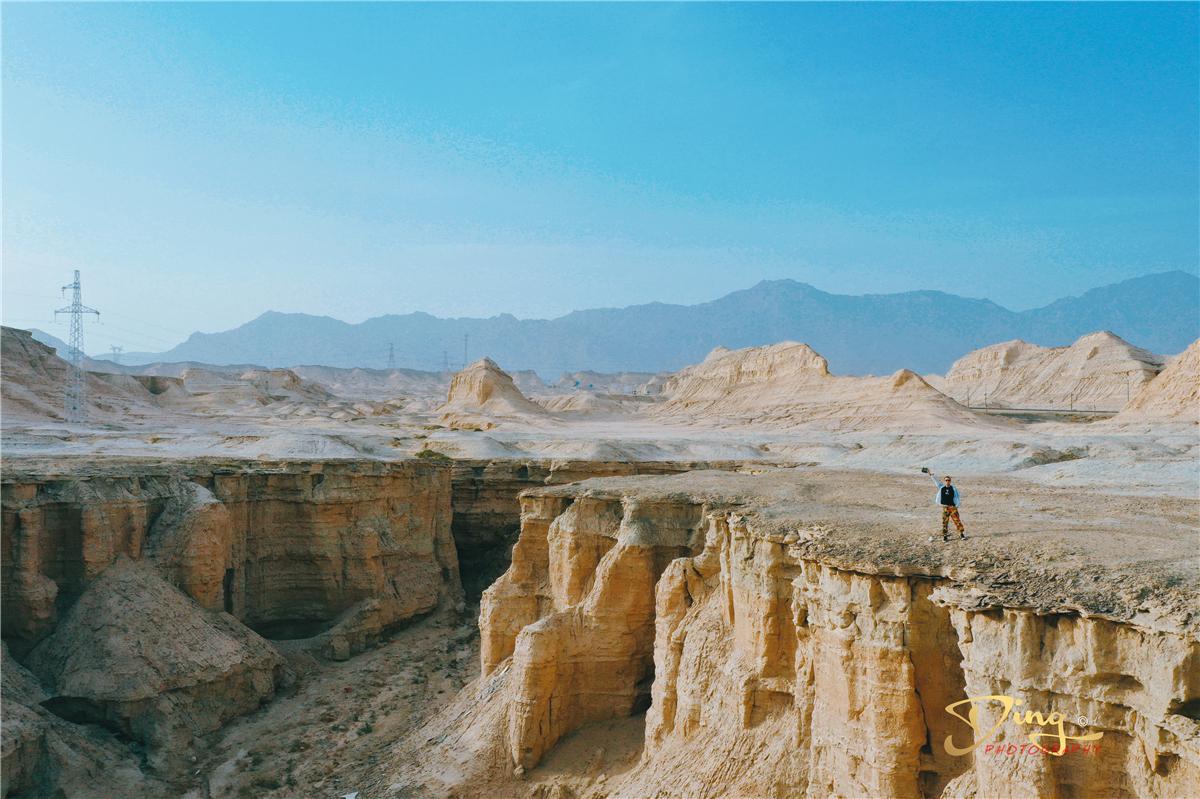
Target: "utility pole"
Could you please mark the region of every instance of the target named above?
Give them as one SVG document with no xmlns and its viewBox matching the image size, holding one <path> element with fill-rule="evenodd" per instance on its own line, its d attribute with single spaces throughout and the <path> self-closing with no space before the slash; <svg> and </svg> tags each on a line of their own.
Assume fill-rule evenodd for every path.
<svg viewBox="0 0 1200 799">
<path fill-rule="evenodd" d="M 120 362 L 120 356 L 123 351 L 123 347 L 118 345 L 111 345 L 112 361 L 118 365 Z"/>
<path fill-rule="evenodd" d="M 464 334 L 463 365 L 464 370 L 468 363 L 468 354 L 469 334 Z"/>
<path fill-rule="evenodd" d="M 389 342 L 388 348 L 387 365 L 387 369 L 395 369 L 394 343 Z"/>
<path fill-rule="evenodd" d="M 81 299 L 80 270 L 74 270 L 74 279 L 72 283 L 62 287 L 63 294 L 68 288 L 73 291 L 71 304 L 55 311 L 56 317 L 60 313 L 70 314 L 70 330 L 68 354 L 70 364 L 64 402 L 65 419 L 69 422 L 85 422 L 87 417 L 86 400 L 86 379 L 82 368 L 83 350 L 83 335 L 82 316 L 86 313 L 94 314 L 98 317 L 99 311 L 83 305 Z"/>
</svg>

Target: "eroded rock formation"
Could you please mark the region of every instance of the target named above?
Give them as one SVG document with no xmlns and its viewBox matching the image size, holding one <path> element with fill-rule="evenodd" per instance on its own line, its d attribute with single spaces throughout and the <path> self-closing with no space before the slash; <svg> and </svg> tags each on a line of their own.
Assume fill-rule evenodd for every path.
<svg viewBox="0 0 1200 799">
<path fill-rule="evenodd" d="M 65 720 L 42 706 L 49 697 L 37 678 L 13 658 L 3 645 L 0 668 L 3 684 L 3 734 L 0 748 L 0 796 L 50 796 L 85 797 L 103 794 L 126 797 L 168 797 L 174 794 L 165 783 L 144 774 L 135 755 L 109 731 L 95 725 L 78 725 Z"/>
<path fill-rule="evenodd" d="M 826 360 L 807 345 L 792 341 L 778 344 L 734 350 L 715 348 L 703 362 L 683 369 L 665 382 L 661 391 L 666 401 L 655 411 L 662 415 L 721 425 L 789 428 L 815 427 L 839 430 L 917 430 L 931 427 L 989 426 L 997 423 L 972 412 L 940 392 L 910 370 L 901 369 L 889 377 L 855 377 L 830 375 Z"/>
<path fill-rule="evenodd" d="M 273 696 L 284 660 L 266 641 L 225 613 L 200 610 L 187 596 L 163 580 L 151 566 L 121 557 L 89 584 L 79 599 L 67 610 L 54 632 L 33 650 L 27 662 L 51 693 L 43 704 L 58 715 L 71 721 L 100 724 L 121 736 L 147 744 L 164 772 L 181 762 L 195 738 L 214 731 L 231 718 L 251 711 Z"/>
<path fill-rule="evenodd" d="M 510 570 L 484 594 L 481 610 L 481 678 L 415 737 L 424 742 L 426 762 L 401 775 L 396 788 L 469 795 L 696 796 L 877 796 L 900 797 L 1192 796 L 1200 790 L 1200 668 L 1196 620 L 1188 604 L 1197 580 L 1168 555 L 1164 573 L 1132 575 L 1110 552 L 1078 553 L 1070 575 L 1047 576 L 1043 560 L 1015 561 L 998 539 L 956 549 L 930 547 L 922 536 L 846 518 L 845 487 L 793 476 L 766 479 L 692 474 L 677 477 L 594 481 L 524 493 L 521 530 Z M 601 720 L 633 715 L 645 708 L 650 693 L 641 757 L 620 775 L 564 774 L 561 764 L 543 775 L 538 766 L 565 737 Z M 998 697 L 1012 697 L 1020 712 L 1059 713 L 1064 744 L 1103 743 L 1081 752 L 1009 754 L 1008 745 L 1058 749 L 1055 722 L 1020 724 L 1000 716 Z M 973 696 L 979 706 L 979 728 L 973 729 L 948 711 Z M 1023 546 L 1032 554 L 1061 546 L 1061 530 Z M 525 788 L 496 777 L 511 771 L 538 784 Z M 1088 502 L 1089 498 L 1058 496 L 1059 503 Z M 1174 547 L 1187 547 L 1180 527 Z"/>
<path fill-rule="evenodd" d="M 264 637 L 305 638 L 305 650 L 341 660 L 365 648 L 397 624 L 440 607 L 455 613 L 462 596 L 451 532 L 451 470 L 443 464 L 407 463 L 86 462 L 63 459 L 51 465 L 32 462 L 6 463 L 3 487 L 3 631 L 6 644 L 33 673 L 5 663 L 5 790 L 50 795 L 176 795 L 192 774 L 188 766 L 202 739 L 272 698 L 285 675 L 285 660 Z M 148 770 L 141 769 L 123 741 L 143 746 Z M 83 774 L 92 774 L 94 791 L 90 793 Z"/>
<path fill-rule="evenodd" d="M 1144 386 L 1115 419 L 1118 423 L 1133 422 L 1175 420 L 1194 423 L 1200 420 L 1200 339 L 1177 357 L 1156 377 Z"/>
<path fill-rule="evenodd" d="M 459 568 L 464 590 L 469 598 L 476 598 L 508 568 L 521 525 L 520 493 L 526 489 L 566 484 L 594 477 L 673 474 L 698 469 L 737 469 L 743 463 L 728 461 L 685 461 L 477 460 L 457 460 L 453 467 L 453 535 L 458 551 Z"/>
<path fill-rule="evenodd" d="M 485 429 L 494 426 L 497 420 L 520 418 L 528 421 L 548 416 L 546 409 L 526 397 L 516 385 L 512 377 L 488 357 L 473 363 L 454 375 L 452 379 L 445 404 L 439 409 L 443 419 L 452 427 L 480 427 Z"/>
<path fill-rule="evenodd" d="M 1000 343 L 971 352 L 956 361 L 937 386 L 965 404 L 969 398 L 972 406 L 987 404 L 994 407 L 1119 410 L 1163 369 L 1165 358 L 1132 345 L 1110 332 L 1102 331 L 1083 336 L 1068 347 L 1043 347 L 1018 340 Z"/>
<path fill-rule="evenodd" d="M 269 637 L 306 637 L 335 627 L 345 614 L 367 626 L 336 632 L 329 644 L 340 657 L 362 646 L 390 624 L 430 610 L 443 600 L 455 601 L 460 593 L 455 552 L 450 530 L 450 469 L 425 463 L 210 464 L 197 462 L 171 465 L 138 463 L 132 476 L 116 462 L 94 472 L 53 477 L 9 471 L 3 486 L 3 550 L 4 636 L 19 653 L 29 648 L 55 625 L 59 605 L 68 604 L 120 556 L 153 561 L 169 579 L 204 608 L 223 609 Z"/>
</svg>

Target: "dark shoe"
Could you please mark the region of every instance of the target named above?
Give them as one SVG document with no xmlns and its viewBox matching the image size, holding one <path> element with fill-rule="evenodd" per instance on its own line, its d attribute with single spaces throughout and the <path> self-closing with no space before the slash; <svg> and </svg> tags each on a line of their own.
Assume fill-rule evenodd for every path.
<svg viewBox="0 0 1200 799">
<path fill-rule="evenodd" d="M 967 540 L 967 536 L 966 536 L 964 531 L 964 533 L 960 533 L 960 537 L 959 540 Z"/>
</svg>

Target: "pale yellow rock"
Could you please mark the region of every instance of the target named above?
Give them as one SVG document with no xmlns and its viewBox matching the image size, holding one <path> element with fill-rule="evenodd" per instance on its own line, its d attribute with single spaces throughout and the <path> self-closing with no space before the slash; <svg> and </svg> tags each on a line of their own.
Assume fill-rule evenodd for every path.
<svg viewBox="0 0 1200 799">
<path fill-rule="evenodd" d="M 1200 792 L 1200 726 L 1193 717 L 1200 693 L 1196 620 L 1182 601 L 1195 578 L 1182 570 L 1159 579 L 1135 572 L 1137 558 L 1119 566 L 1091 533 L 1092 552 L 1070 572 L 1047 576 L 1044 561 L 1012 559 L 982 572 L 973 565 L 1010 551 L 1002 538 L 951 548 L 928 544 L 920 530 L 898 532 L 845 517 L 854 486 L 793 474 L 758 476 L 695 474 L 674 477 L 587 481 L 581 485 L 529 491 L 522 496 L 522 531 L 510 570 L 485 593 L 481 617 L 483 676 L 413 739 L 427 762 L 408 771 L 396 787 L 429 786 L 465 796 L 525 796 L 502 776 L 521 766 L 535 796 L 568 783 L 583 796 L 896 797 L 1185 797 Z M 1066 714 L 1068 735 L 1103 732 L 1103 745 L 1095 754 L 1015 758 L 953 748 L 1024 740 L 1029 731 L 1011 724 L 989 740 L 946 710 L 960 701 L 995 694 L 1019 698 L 1026 708 Z M 567 735 L 586 735 L 593 723 L 639 712 L 647 680 L 650 694 L 640 758 L 598 783 L 583 760 L 569 773 L 552 757 Z M 1157 587 L 1149 606 L 1142 590 L 1125 600 L 1126 580 Z M 1059 492 L 1056 500 L 1069 510 L 1096 498 Z M 1023 541 L 1028 552 L 1064 536 L 1055 531 Z M 1183 547 L 1155 534 L 1145 547 Z"/>
<path fill-rule="evenodd" d="M 1139 392 L 1113 421 L 1120 423 L 1159 420 L 1175 420 L 1195 423 L 1200 421 L 1200 340 L 1192 344 Z"/>
<path fill-rule="evenodd" d="M 904 368 L 889 377 L 854 377 L 830 375 L 826 360 L 805 344 L 788 342 L 737 350 L 715 349 L 702 363 L 685 368 L 667 380 L 661 391 L 666 401 L 655 411 L 663 416 L 731 427 L 757 426 L 781 428 L 809 427 L 832 430 L 870 429 L 896 431 L 917 431 L 931 428 L 994 426 L 1001 423 L 966 409 L 925 382 L 920 376 Z"/>
<path fill-rule="evenodd" d="M 443 420 L 453 427 L 493 427 L 497 419 L 521 419 L 527 421 L 549 417 L 548 411 L 522 394 L 515 384 L 512 377 L 489 358 L 483 358 L 473 363 L 454 375 L 449 388 L 446 401 L 439 409 Z"/>
<path fill-rule="evenodd" d="M 1110 332 L 1102 331 L 1083 336 L 1068 347 L 1043 347 L 1019 340 L 992 345 L 969 353 L 956 361 L 937 387 L 961 402 L 979 406 L 1026 408 L 1119 410 L 1163 369 L 1165 358 L 1132 345 Z"/>
<path fill-rule="evenodd" d="M 247 468 L 245 463 L 224 467 L 209 463 L 173 465 L 140 463 L 132 476 L 118 464 L 97 469 L 87 478 L 6 474 L 3 490 L 3 548 L 0 559 L 4 597 L 4 635 L 19 656 L 54 627 L 59 595 L 77 596 L 121 555 L 153 562 L 167 578 L 204 607 L 225 610 L 266 636 L 307 637 L 339 624 L 346 644 L 356 652 L 386 627 L 461 597 L 454 543 L 451 537 L 450 469 L 435 464 L 404 462 L 393 464 L 349 463 Z"/>
</svg>

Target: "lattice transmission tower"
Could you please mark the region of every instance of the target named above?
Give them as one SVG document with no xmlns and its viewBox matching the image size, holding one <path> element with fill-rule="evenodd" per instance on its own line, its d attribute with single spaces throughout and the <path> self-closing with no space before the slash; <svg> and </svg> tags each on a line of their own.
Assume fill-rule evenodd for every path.
<svg viewBox="0 0 1200 799">
<path fill-rule="evenodd" d="M 83 353 L 83 329 L 82 318 L 84 313 L 99 315 L 99 311 L 83 305 L 81 299 L 81 291 L 80 270 L 74 270 L 74 282 L 62 287 L 64 295 L 68 288 L 73 291 L 71 304 L 55 311 L 56 316 L 61 313 L 70 314 L 70 329 L 68 359 L 70 366 L 67 381 L 64 405 L 65 418 L 69 422 L 83 422 L 87 419 L 85 374 L 82 367 Z"/>
</svg>

